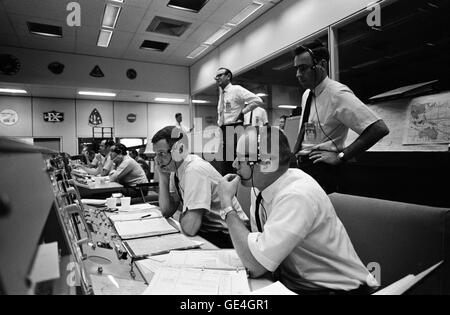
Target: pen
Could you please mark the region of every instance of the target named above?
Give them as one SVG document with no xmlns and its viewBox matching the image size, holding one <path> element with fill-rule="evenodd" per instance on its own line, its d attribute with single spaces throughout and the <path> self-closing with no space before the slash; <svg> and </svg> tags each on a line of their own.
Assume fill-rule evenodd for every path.
<svg viewBox="0 0 450 315">
<path fill-rule="evenodd" d="M 147 218 L 152 216 L 152 214 L 147 215 L 143 216 L 142 215 L 141 219 Z"/>
</svg>

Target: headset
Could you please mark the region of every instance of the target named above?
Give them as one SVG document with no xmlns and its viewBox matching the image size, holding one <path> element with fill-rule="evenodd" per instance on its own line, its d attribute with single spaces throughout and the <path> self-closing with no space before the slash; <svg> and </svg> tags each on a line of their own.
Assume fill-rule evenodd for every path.
<svg viewBox="0 0 450 315">
<path fill-rule="evenodd" d="M 169 162 L 163 165 L 160 165 L 161 168 L 164 168 L 171 164 L 173 160 L 177 161 L 178 162 L 182 161 L 187 157 L 188 153 L 188 151 L 185 145 L 181 140 L 183 139 L 184 135 L 181 131 L 179 136 L 176 140 L 176 141 L 172 146 L 170 150 L 170 158 Z"/>
<path fill-rule="evenodd" d="M 314 52 L 309 48 L 305 46 L 301 45 L 299 47 L 305 50 L 311 56 L 313 63 L 311 69 L 314 70 L 316 69 L 319 63 L 318 59 L 316 57 Z"/>
</svg>

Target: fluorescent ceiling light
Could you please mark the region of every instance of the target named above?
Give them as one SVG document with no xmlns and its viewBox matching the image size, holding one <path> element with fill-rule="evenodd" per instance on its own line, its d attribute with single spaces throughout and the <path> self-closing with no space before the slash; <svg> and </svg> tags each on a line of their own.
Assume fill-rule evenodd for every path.
<svg viewBox="0 0 450 315">
<path fill-rule="evenodd" d="M 236 26 L 243 22 L 245 20 L 252 15 L 261 8 L 264 4 L 254 1 L 253 3 L 248 6 L 244 9 L 229 22 L 228 25 L 232 26 Z"/>
<path fill-rule="evenodd" d="M 160 102 L 165 102 L 178 103 L 182 103 L 186 101 L 185 99 L 181 99 L 167 98 L 155 98 L 155 101 Z"/>
<path fill-rule="evenodd" d="M 278 108 L 283 109 L 295 109 L 298 107 L 294 105 L 279 105 Z"/>
<path fill-rule="evenodd" d="M 212 45 L 213 44 L 228 33 L 228 32 L 232 30 L 232 28 L 227 26 L 222 26 L 220 29 L 204 42 L 204 44 L 208 45 Z"/>
<path fill-rule="evenodd" d="M 202 45 L 190 53 L 187 57 L 189 59 L 194 59 L 196 58 L 209 48 L 209 46 L 207 45 Z"/>
<path fill-rule="evenodd" d="M 97 92 L 83 91 L 79 91 L 78 93 L 79 95 L 90 96 L 99 96 L 112 97 L 116 97 L 116 93 L 102 92 Z"/>
<path fill-rule="evenodd" d="M 109 30 L 103 30 L 103 28 L 100 32 L 98 40 L 97 46 L 102 47 L 108 47 L 110 43 L 112 37 L 113 31 Z"/>
<path fill-rule="evenodd" d="M 268 95 L 264 93 L 259 93 L 257 94 L 256 95 L 256 96 L 261 97 L 267 97 Z"/>
<path fill-rule="evenodd" d="M 102 27 L 109 28 L 115 28 L 118 19 L 121 11 L 121 7 L 116 5 L 108 4 L 107 4 L 105 8 L 102 25 Z"/>
<path fill-rule="evenodd" d="M 19 89 L 12 89 L 4 88 L 0 88 L 0 93 L 5 93 L 22 94 L 26 94 L 29 93 L 25 90 Z"/>
<path fill-rule="evenodd" d="M 109 1 L 115 2 L 124 3 L 124 0 L 111 0 Z"/>
<path fill-rule="evenodd" d="M 203 100 L 202 100 L 193 100 L 192 103 L 197 104 L 206 104 L 210 102 Z"/>
</svg>

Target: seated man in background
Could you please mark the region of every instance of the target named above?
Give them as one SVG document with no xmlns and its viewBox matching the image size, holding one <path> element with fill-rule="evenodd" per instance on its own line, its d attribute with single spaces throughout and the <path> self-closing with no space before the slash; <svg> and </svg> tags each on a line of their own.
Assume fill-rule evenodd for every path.
<svg viewBox="0 0 450 315">
<path fill-rule="evenodd" d="M 124 145 L 119 143 L 111 147 L 111 159 L 115 166 L 116 170 L 111 173 L 110 178 L 110 182 L 117 182 L 125 186 L 134 186 L 140 184 L 144 184 L 148 183 L 148 181 L 144 171 L 140 165 L 133 159 L 127 155 L 127 149 Z M 130 189 L 126 195 L 133 197 L 140 197 L 140 191 Z M 144 187 L 142 190 L 144 194 L 148 194 L 148 187 Z"/>
<path fill-rule="evenodd" d="M 108 176 L 113 169 L 114 165 L 111 159 L 110 154 L 111 147 L 115 144 L 113 140 L 103 140 L 100 144 L 99 149 L 100 153 L 96 154 L 95 158 L 97 166 L 96 168 L 92 168 L 84 166 L 78 166 L 82 169 L 91 175 L 98 176 L 96 175 L 104 176 Z"/>
<path fill-rule="evenodd" d="M 239 139 L 237 147 L 237 158 L 234 163 L 238 175 L 228 175 L 221 181 L 219 191 L 222 204 L 222 215 L 226 220 L 235 249 L 252 277 L 258 277 L 270 272 L 289 289 L 300 294 L 369 294 L 372 286 L 377 286 L 377 282 L 364 266 L 355 251 L 346 230 L 336 214 L 333 206 L 327 194 L 313 178 L 299 169 L 289 169 L 289 164 L 291 152 L 287 137 L 280 129 L 272 127 L 264 127 L 259 132 L 254 128 L 247 129 L 245 134 Z M 232 201 L 240 183 L 247 187 L 253 187 L 251 214 L 251 230 L 250 232 L 234 210 Z"/>
<path fill-rule="evenodd" d="M 199 235 L 221 248 L 232 248 L 232 243 L 228 233 L 228 229 L 225 222 L 221 219 L 220 214 L 221 205 L 218 192 L 218 184 L 222 177 L 212 165 L 199 157 L 188 153 L 188 141 L 187 136 L 174 126 L 169 126 L 159 131 L 152 139 L 153 149 L 156 154 L 156 170 L 159 174 L 159 204 L 164 217 L 170 217 L 174 215 L 180 205 L 182 205 L 182 213 L 180 217 L 181 228 L 186 235 L 191 236 Z M 244 219 L 245 217 L 236 198 L 232 198 L 231 203 Z M 171 194 L 170 185 L 170 177 L 173 172 L 177 194 Z"/>
<path fill-rule="evenodd" d="M 138 162 L 144 171 L 148 180 L 150 180 L 150 167 L 148 161 L 147 161 L 141 156 L 138 153 L 135 149 L 131 150 L 129 152 L 130 157 L 134 159 L 137 163 Z"/>
</svg>

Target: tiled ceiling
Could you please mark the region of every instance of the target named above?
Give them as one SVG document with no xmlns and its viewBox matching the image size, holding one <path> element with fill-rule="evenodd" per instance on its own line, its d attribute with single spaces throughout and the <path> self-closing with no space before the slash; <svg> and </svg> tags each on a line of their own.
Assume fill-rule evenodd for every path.
<svg viewBox="0 0 450 315">
<path fill-rule="evenodd" d="M 0 46 L 7 46 L 52 51 L 146 62 L 153 62 L 185 66 L 190 66 L 198 59 L 186 59 L 187 55 L 199 46 L 222 26 L 229 21 L 244 8 L 253 2 L 252 0 L 209 0 L 198 13 L 186 11 L 168 7 L 169 0 L 124 0 L 123 4 L 107 0 L 75 0 L 81 7 L 81 27 L 69 27 L 66 22 L 67 16 L 70 12 L 65 9 L 70 0 L 1 0 L 0 5 Z M 109 48 L 102 48 L 97 46 L 97 40 L 106 3 L 111 3 L 123 6 Z M 188 29 L 180 36 L 171 36 L 146 31 L 156 16 L 182 21 L 188 23 Z M 61 26 L 63 31 L 63 38 L 51 38 L 30 34 L 27 27 L 27 22 L 33 22 Z M 214 44 L 218 45 L 271 8 L 281 0 L 256 0 L 266 5 L 247 20 Z M 139 49 L 144 40 L 169 43 L 168 47 L 162 52 L 156 52 Z"/>
</svg>

